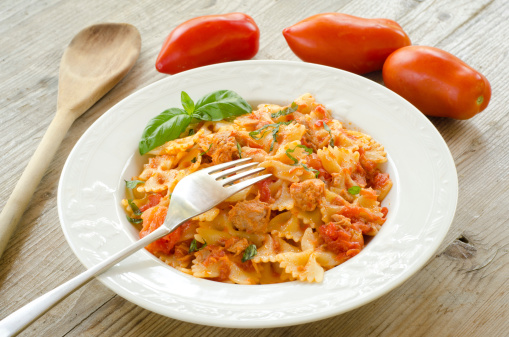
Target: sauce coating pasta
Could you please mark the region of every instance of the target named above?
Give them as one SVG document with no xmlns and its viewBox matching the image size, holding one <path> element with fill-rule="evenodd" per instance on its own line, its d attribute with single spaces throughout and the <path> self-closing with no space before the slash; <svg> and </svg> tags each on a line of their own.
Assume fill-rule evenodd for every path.
<svg viewBox="0 0 509 337">
<path fill-rule="evenodd" d="M 353 257 L 363 249 L 366 238 L 377 234 L 386 219 L 388 210 L 380 204 L 392 187 L 388 173 L 381 172 L 380 165 L 388 160 L 383 147 L 366 134 L 344 128 L 340 122 L 332 118 L 330 112 L 310 94 L 305 94 L 286 107 L 270 104 L 259 105 L 257 110 L 229 121 L 206 122 L 190 125 L 180 136 L 149 152 L 150 157 L 139 176 L 133 177 L 137 185 L 128 191 L 129 197 L 121 202 L 131 222 L 140 224 L 140 237 L 145 236 L 163 223 L 174 187 L 183 177 L 203 168 L 241 158 L 250 157 L 262 167 L 273 176 L 236 194 L 212 209 L 190 220 L 174 232 L 147 246 L 147 250 L 169 265 L 187 274 L 216 281 L 243 284 L 266 284 L 297 280 L 309 282 L 321 282 L 326 271 Z"/>
</svg>

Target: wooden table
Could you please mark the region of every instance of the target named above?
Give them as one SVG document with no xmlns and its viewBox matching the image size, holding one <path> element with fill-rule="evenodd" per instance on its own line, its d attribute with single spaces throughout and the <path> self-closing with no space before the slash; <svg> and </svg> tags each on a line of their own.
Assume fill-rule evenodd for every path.
<svg viewBox="0 0 509 337">
<path fill-rule="evenodd" d="M 0 261 L 0 318 L 85 270 L 65 241 L 57 215 L 57 185 L 64 163 L 75 143 L 90 125 L 115 103 L 137 90 L 166 76 L 155 71 L 154 63 L 164 38 L 177 24 L 196 16 L 240 11 L 250 14 L 259 25 L 261 32 L 260 50 L 255 59 L 298 60 L 288 47 L 281 33 L 283 28 L 313 14 L 335 11 L 365 17 L 386 17 L 398 21 L 416 44 L 435 46 L 454 54 L 485 74 L 492 84 L 493 98 L 487 110 L 469 121 L 434 118 L 430 119 L 447 142 L 456 163 L 459 181 L 459 200 L 455 219 L 442 245 L 425 267 L 399 287 L 376 301 L 342 315 L 313 323 L 291 327 L 257 330 L 226 329 L 196 325 L 164 317 L 141 308 L 125 300 L 94 280 L 47 313 L 20 335 L 27 336 L 350 336 L 509 336 L 509 131 L 509 42 L 509 4 L 504 0 L 462 0 L 440 1 L 424 0 L 356 1 L 352 0 L 303 2 L 263 0 L 253 1 L 107 1 L 99 0 L 73 1 L 55 0 L 41 1 L 19 0 L 0 3 L 0 107 L 0 141 L 2 152 L 0 171 L 0 208 L 5 203 L 54 115 L 57 92 L 58 68 L 62 52 L 74 35 L 85 26 L 101 22 L 127 22 L 137 26 L 142 36 L 142 50 L 139 60 L 129 75 L 107 95 L 74 123 L 42 181 Z M 381 73 L 374 73 L 367 76 L 381 84 Z"/>
</svg>

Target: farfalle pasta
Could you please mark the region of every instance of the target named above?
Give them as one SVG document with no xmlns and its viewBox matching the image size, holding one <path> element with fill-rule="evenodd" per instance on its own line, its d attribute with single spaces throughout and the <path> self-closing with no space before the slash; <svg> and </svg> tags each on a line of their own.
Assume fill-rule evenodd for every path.
<svg viewBox="0 0 509 337">
<path fill-rule="evenodd" d="M 192 219 L 167 236 L 149 245 L 145 248 L 164 262 L 180 271 L 196 277 L 237 284 L 265 284 L 297 280 L 307 282 L 321 282 L 326 271 L 353 257 L 363 249 L 366 237 L 375 236 L 385 222 L 388 210 L 380 204 L 392 187 L 389 175 L 381 171 L 380 164 L 388 161 L 383 146 L 364 133 L 344 128 L 340 122 L 332 118 L 330 112 L 310 94 L 305 94 L 286 107 L 270 104 L 259 105 L 257 110 L 228 121 L 211 122 L 205 121 L 190 125 L 178 138 L 151 150 L 150 156 L 141 173 L 128 182 L 127 197 L 122 202 L 129 220 L 138 226 L 141 238 L 159 227 L 164 220 L 173 190 L 183 177 L 203 168 L 248 156 L 267 170 L 259 174 L 272 173 L 272 177 L 243 190 L 207 212 Z"/>
</svg>

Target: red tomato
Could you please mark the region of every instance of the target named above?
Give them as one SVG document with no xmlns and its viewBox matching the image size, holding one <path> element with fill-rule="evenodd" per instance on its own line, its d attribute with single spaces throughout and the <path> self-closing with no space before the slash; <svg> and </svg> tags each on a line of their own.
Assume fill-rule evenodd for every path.
<svg viewBox="0 0 509 337">
<path fill-rule="evenodd" d="M 156 68 L 159 72 L 173 74 L 201 66 L 230 61 L 250 59 L 256 55 L 259 47 L 259 29 L 251 17 L 242 13 L 228 13 L 230 14 L 201 16 L 187 21 L 176 27 L 169 35 L 165 41 L 156 61 Z"/>
<path fill-rule="evenodd" d="M 362 233 L 355 223 L 350 227 L 342 227 L 336 223 L 330 222 L 319 227 L 317 231 L 326 244 L 328 249 L 342 258 L 349 258 L 359 253 L 364 246 L 364 241 Z"/>
<path fill-rule="evenodd" d="M 265 179 L 255 184 L 258 187 L 260 195 L 260 201 L 265 202 L 270 202 L 271 197 L 271 191 L 269 187 L 269 185 L 273 182 L 269 179 Z"/>
<path fill-rule="evenodd" d="M 283 34 L 288 44 L 294 53 L 304 61 L 321 64 L 338 68 L 358 74 L 362 74 L 382 69 L 384 61 L 394 50 L 411 44 L 409 37 L 396 22 L 388 19 L 367 19 L 339 13 L 325 13 L 312 16 L 298 23 L 283 30 Z"/>
<path fill-rule="evenodd" d="M 139 234 L 140 238 L 142 238 L 149 234 L 162 225 L 165 219 L 167 212 L 167 208 L 163 206 L 156 206 L 149 209 L 142 214 L 143 223 L 143 227 Z M 182 226 L 179 227 L 169 234 L 151 243 L 145 247 L 150 253 L 154 254 L 158 253 L 169 254 L 182 235 Z"/>
<path fill-rule="evenodd" d="M 383 79 L 386 86 L 410 102 L 426 115 L 442 117 L 448 117 L 461 120 L 469 119 L 486 108 L 491 98 L 491 87 L 486 77 L 452 54 L 433 47 L 421 46 L 410 46 L 399 49 L 389 56 L 383 68 Z"/>
</svg>

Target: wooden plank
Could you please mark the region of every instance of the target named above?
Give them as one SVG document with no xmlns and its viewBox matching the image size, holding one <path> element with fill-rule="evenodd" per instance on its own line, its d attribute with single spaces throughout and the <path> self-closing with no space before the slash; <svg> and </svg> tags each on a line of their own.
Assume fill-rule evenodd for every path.
<svg viewBox="0 0 509 337">
<path fill-rule="evenodd" d="M 502 335 L 509 330 L 509 297 L 507 289 L 509 239 L 507 234 L 509 201 L 509 157 L 507 108 L 509 71 L 503 66 L 509 53 L 509 45 L 504 35 L 508 29 L 509 15 L 504 0 L 476 1 L 458 0 L 445 2 L 412 0 L 379 2 L 365 1 L 321 1 L 305 7 L 289 1 L 232 2 L 228 1 L 150 2 L 125 1 L 121 11 L 118 3 L 95 0 L 72 2 L 57 0 L 42 2 L 24 0 L 17 2 L 5 2 L 0 5 L 0 45 L 2 49 L 0 84 L 3 94 L 0 98 L 0 132 L 3 151 L 0 172 L 0 208 L 4 204 L 54 114 L 57 91 L 58 65 L 63 50 L 74 34 L 86 26 L 101 21 L 131 22 L 139 28 L 143 41 L 140 59 L 127 78 L 74 124 L 39 187 L 16 233 L 0 261 L 0 318 L 84 270 L 70 250 L 60 229 L 56 208 L 56 195 L 58 180 L 66 158 L 79 138 L 100 115 L 118 101 L 140 88 L 166 76 L 154 71 L 154 60 L 165 37 L 178 23 L 199 15 L 243 11 L 254 17 L 262 32 L 258 59 L 299 60 L 287 46 L 281 34 L 282 29 L 310 15 L 322 12 L 338 11 L 365 17 L 387 17 L 398 20 L 416 44 L 431 45 L 450 51 L 487 75 L 493 85 L 493 99 L 487 111 L 469 121 L 456 121 L 434 118 L 430 119 L 441 133 L 449 146 L 457 166 L 460 186 L 460 196 L 456 218 L 438 253 L 424 268 L 398 288 L 374 302 L 345 314 L 314 323 L 274 329 L 254 330 L 213 328 L 178 321 L 155 314 L 127 302 L 96 281 L 90 283 L 45 315 L 21 335 L 74 336 L 165 336 L 169 335 L 190 336 L 331 336 L 339 334 L 351 336 L 414 336 Z M 367 75 L 381 84 L 380 73 Z"/>
</svg>

